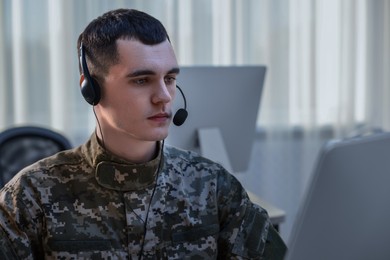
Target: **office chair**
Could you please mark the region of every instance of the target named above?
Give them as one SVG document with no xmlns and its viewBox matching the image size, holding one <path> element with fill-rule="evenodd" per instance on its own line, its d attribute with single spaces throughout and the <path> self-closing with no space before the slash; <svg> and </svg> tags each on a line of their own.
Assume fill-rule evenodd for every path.
<svg viewBox="0 0 390 260">
<path fill-rule="evenodd" d="M 60 151 L 72 148 L 71 144 L 67 138 L 61 134 L 53 130 L 46 128 L 34 126 L 21 126 L 17 127 L 12 127 L 7 129 L 0 133 L 0 188 L 4 186 L 15 174 L 25 167 L 41 159 L 54 154 Z"/>
</svg>

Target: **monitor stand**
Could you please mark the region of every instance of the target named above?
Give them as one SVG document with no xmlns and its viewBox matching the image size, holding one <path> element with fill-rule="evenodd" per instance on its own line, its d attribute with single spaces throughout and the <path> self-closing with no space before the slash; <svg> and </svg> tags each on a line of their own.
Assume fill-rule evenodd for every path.
<svg viewBox="0 0 390 260">
<path fill-rule="evenodd" d="M 226 149 L 221 133 L 220 129 L 216 127 L 209 127 L 207 128 L 202 128 L 198 129 L 198 137 L 200 149 L 200 154 L 205 157 L 214 161 L 221 164 L 226 170 L 232 173 L 232 169 L 231 165 Z"/>
</svg>

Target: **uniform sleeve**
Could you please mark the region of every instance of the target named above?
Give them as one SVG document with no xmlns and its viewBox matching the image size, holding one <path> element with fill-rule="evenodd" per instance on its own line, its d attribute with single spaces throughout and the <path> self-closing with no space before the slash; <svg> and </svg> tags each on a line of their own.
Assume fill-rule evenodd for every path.
<svg viewBox="0 0 390 260">
<path fill-rule="evenodd" d="M 220 177 L 218 191 L 219 210 L 220 232 L 218 244 L 218 259 L 283 259 L 286 249 L 286 245 L 272 225 L 266 211 L 262 208 L 252 203 L 249 198 L 246 192 L 238 181 L 231 175 L 225 175 L 225 177 Z"/>
<path fill-rule="evenodd" d="M 15 252 L 13 248 L 13 245 L 8 236 L 5 232 L 3 228 L 4 227 L 0 227 L 0 259 L 8 260 L 19 259 L 20 259 Z"/>
<path fill-rule="evenodd" d="M 39 228 L 41 224 L 38 220 L 36 209 L 32 197 L 27 193 L 26 189 L 16 188 L 13 186 L 8 185 L 0 191 L 0 259 L 33 259 L 40 256 L 41 246 L 38 238 L 40 233 Z"/>
</svg>

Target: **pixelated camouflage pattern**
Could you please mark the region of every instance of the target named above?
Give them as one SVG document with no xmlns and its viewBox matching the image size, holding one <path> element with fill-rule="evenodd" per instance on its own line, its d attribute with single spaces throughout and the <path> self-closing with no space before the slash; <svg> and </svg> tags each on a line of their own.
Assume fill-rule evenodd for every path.
<svg viewBox="0 0 390 260">
<path fill-rule="evenodd" d="M 104 151 L 97 141 L 96 136 L 92 135 L 91 139 L 85 144 L 72 150 L 61 152 L 24 169 L 3 188 L 0 193 L 0 259 L 139 259 L 142 246 L 144 244 L 142 259 L 281 259 L 285 251 L 285 245 L 270 223 L 266 211 L 250 202 L 247 195 L 237 180 L 219 165 L 199 156 L 194 153 L 180 150 L 166 145 L 163 153 L 150 162 L 136 165 L 120 159 Z M 150 209 L 145 231 L 145 224 L 149 203 Z M 158 176 L 157 172 L 161 157 L 163 158 Z"/>
</svg>

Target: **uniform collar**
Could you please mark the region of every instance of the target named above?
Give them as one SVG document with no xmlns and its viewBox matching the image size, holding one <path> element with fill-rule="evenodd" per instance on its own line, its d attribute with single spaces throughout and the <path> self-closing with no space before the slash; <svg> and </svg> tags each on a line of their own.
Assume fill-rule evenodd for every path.
<svg viewBox="0 0 390 260">
<path fill-rule="evenodd" d="M 93 134 L 90 139 L 87 145 L 87 158 L 95 170 L 95 177 L 98 183 L 105 188 L 122 191 L 132 191 L 145 189 L 147 187 L 154 184 L 157 176 L 161 157 L 161 144 L 159 141 L 159 151 L 157 157 L 148 162 L 140 164 L 135 164 L 127 161 L 112 154 L 101 146 L 98 141 L 96 134 Z"/>
</svg>

